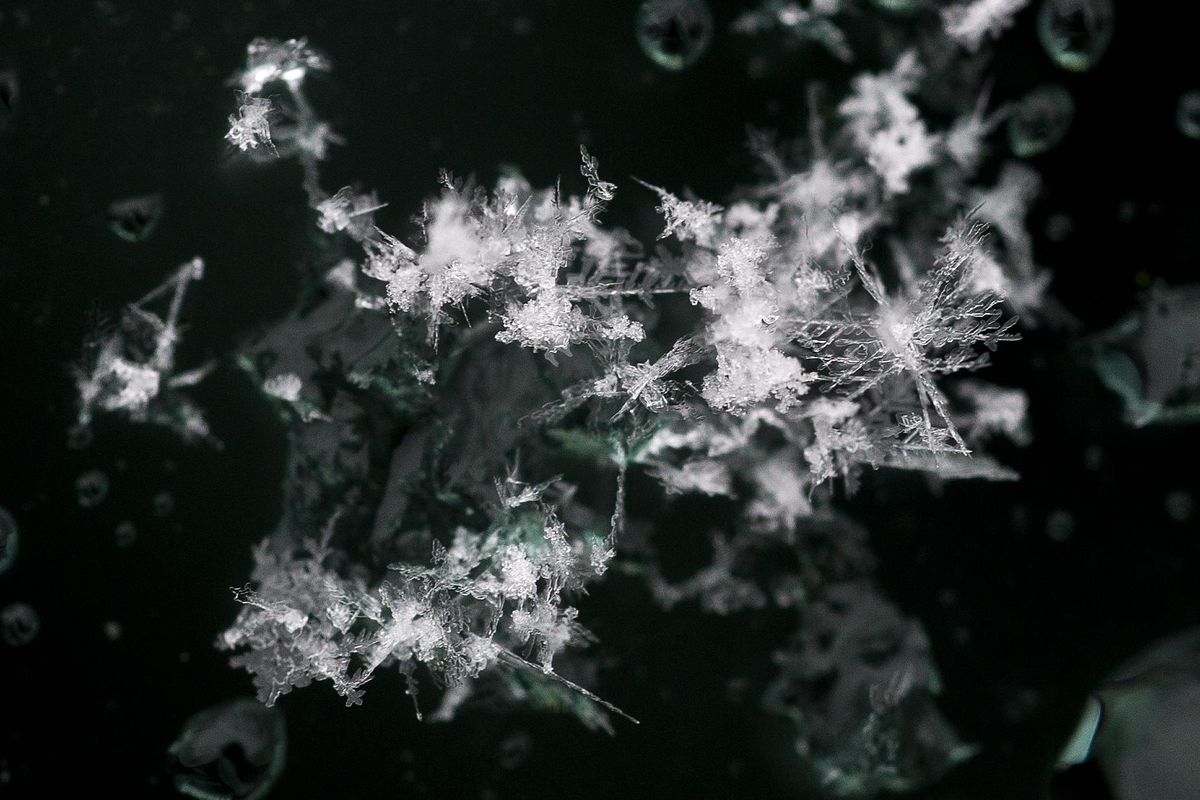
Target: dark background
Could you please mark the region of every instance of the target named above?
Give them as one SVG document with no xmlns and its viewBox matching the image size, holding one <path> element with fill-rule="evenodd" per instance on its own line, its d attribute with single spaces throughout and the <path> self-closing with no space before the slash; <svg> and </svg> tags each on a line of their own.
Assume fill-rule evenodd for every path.
<svg viewBox="0 0 1200 800">
<path fill-rule="evenodd" d="M 185 447 L 167 433 L 102 420 L 88 450 L 68 450 L 66 432 L 74 412 L 69 368 L 98 311 L 111 314 L 195 254 L 206 258 L 209 273 L 190 293 L 181 367 L 228 355 L 249 333 L 290 310 L 314 228 L 292 163 L 256 168 L 229 157 L 221 138 L 235 101 L 227 82 L 252 36 L 306 36 L 334 62 L 334 72 L 312 81 L 315 107 L 348 142 L 325 166 L 325 187 L 360 181 L 390 203 L 380 224 L 401 230 L 444 167 L 491 182 L 500 163 L 518 164 L 535 184 L 577 181 L 577 147 L 584 141 L 622 189 L 608 217 L 648 240 L 654 236 L 653 199 L 627 175 L 720 201 L 749 179 L 745 124 L 801 131 L 805 81 L 844 77 L 846 69 L 813 48 L 784 53 L 770 38 L 746 39 L 727 32 L 738 4 L 717 4 L 718 29 L 709 55 L 680 75 L 660 72 L 636 49 L 632 2 L 441 0 L 437 2 L 12 3 L 0 1 L 0 68 L 17 70 L 21 95 L 0 136 L 0 501 L 22 525 L 21 556 L 0 582 L 0 605 L 28 601 L 41 616 L 41 633 L 26 647 L 0 650 L 0 797 L 168 796 L 166 749 L 189 714 L 251 689 L 211 643 L 236 610 L 228 587 L 245 583 L 252 547 L 274 526 L 285 447 L 283 429 L 228 359 L 196 395 L 227 448 Z M 870 528 L 889 596 L 927 626 L 946 687 L 942 708 L 980 755 L 922 796 L 942 798 L 1037 798 L 1087 691 L 1120 660 L 1159 635 L 1200 622 L 1197 526 L 1171 521 L 1163 508 L 1168 491 L 1197 489 L 1195 428 L 1130 430 L 1065 334 L 1040 327 L 1000 353 L 988 378 L 1030 391 L 1035 440 L 1027 450 L 1001 453 L 1024 477 L 1009 485 L 956 484 L 935 492 L 918 477 L 874 475 L 848 508 Z M 636 582 L 613 578 L 584 601 L 580 617 L 601 637 L 595 651 L 613 664 L 596 690 L 643 720 L 610 738 L 558 717 L 466 715 L 452 725 L 419 724 L 394 675 L 372 682 L 364 707 L 349 709 L 323 684 L 286 697 L 290 761 L 274 797 L 804 797 L 789 724 L 760 711 L 758 698 L 791 623 L 787 616 L 705 617 L 686 609 L 663 615 Z M 1054 270 L 1053 294 L 1091 330 L 1101 330 L 1132 309 L 1146 278 L 1188 283 L 1198 262 L 1200 144 L 1181 137 L 1173 122 L 1179 93 L 1200 86 L 1191 29 L 1162 3 L 1118 3 L 1117 36 L 1099 68 L 1082 76 L 1057 72 L 1036 43 L 1030 8 L 997 47 L 994 98 L 1013 99 L 1041 81 L 1060 80 L 1074 94 L 1079 111 L 1065 144 L 1034 161 L 1046 184 L 1031 221 L 1039 262 Z M 166 216 L 149 240 L 129 245 L 108 231 L 104 210 L 115 199 L 152 192 L 165 196 Z M 90 468 L 107 472 L 112 493 L 96 510 L 77 506 L 73 481 Z M 532 753 L 514 769 L 500 766 L 501 742 L 515 733 L 530 737 Z M 1061 244 L 1045 241 L 1045 221 L 1055 211 L 1070 215 L 1074 233 Z M 1075 522 L 1065 542 L 1047 537 L 1046 518 L 1065 510 Z M 119 549 L 113 530 L 124 519 L 138 526 L 137 542 Z M 177 501 L 169 518 L 155 517 L 151 499 L 166 489 Z M 766 53 L 771 69 L 763 79 L 747 78 L 747 61 Z M 866 54 L 854 69 L 884 67 Z"/>
</svg>

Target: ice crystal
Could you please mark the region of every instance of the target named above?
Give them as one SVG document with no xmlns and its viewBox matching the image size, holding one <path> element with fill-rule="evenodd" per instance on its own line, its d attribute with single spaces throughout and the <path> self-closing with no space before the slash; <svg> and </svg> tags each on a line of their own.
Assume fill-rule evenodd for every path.
<svg viewBox="0 0 1200 800">
<path fill-rule="evenodd" d="M 1007 29 L 1013 25 L 1014 17 L 1029 4 L 1029 0 L 971 0 L 970 2 L 958 3 L 942 10 L 943 20 L 946 34 L 970 52 L 977 51 L 985 39 L 998 37 Z"/>
<path fill-rule="evenodd" d="M 292 373 L 283 373 L 270 378 L 262 384 L 264 392 L 279 399 L 289 402 L 295 402 L 299 400 L 303 384 L 299 376 Z"/>
<path fill-rule="evenodd" d="M 309 69 L 328 70 L 330 66 L 324 57 L 309 47 L 305 38 L 280 41 L 260 37 L 254 39 L 247 47 L 246 67 L 237 79 L 245 92 L 251 95 L 259 93 L 270 83 L 282 81 L 292 87 L 298 87 L 303 81 Z"/>
<path fill-rule="evenodd" d="M 742 13 L 735 21 L 733 25 L 735 31 L 746 34 L 754 34 L 778 28 L 797 41 L 808 41 L 821 45 L 836 58 L 847 63 L 853 61 L 854 55 L 847 38 L 835 19 L 849 5 L 843 0 L 809 0 L 803 3 L 792 0 L 765 0 L 757 8 Z"/>
<path fill-rule="evenodd" d="M 889 193 L 905 193 L 909 190 L 908 178 L 914 171 L 933 164 L 939 137 L 930 134 L 915 105 L 908 97 L 916 88 L 923 74 L 914 51 L 901 56 L 891 71 L 874 75 L 864 74 L 854 79 L 854 93 L 839 105 L 839 111 L 846 119 L 857 146 L 866 156 L 869 164 L 882 179 Z"/>
<path fill-rule="evenodd" d="M 181 391 L 201 381 L 211 369 L 211 364 L 184 371 L 176 371 L 175 354 L 181 333 L 180 316 L 188 285 L 203 276 L 204 266 L 202 259 L 196 258 L 184 264 L 161 285 L 124 309 L 118 325 L 112 330 L 102 329 L 86 347 L 83 362 L 74 369 L 79 406 L 77 421 L 80 426 L 88 426 L 97 412 L 118 413 L 136 422 L 148 422 L 170 427 L 186 440 L 207 439 L 215 442 L 200 411 Z M 164 312 L 152 311 L 165 298 L 168 305 Z"/>
<path fill-rule="evenodd" d="M 891 69 L 857 75 L 838 99 L 811 90 L 808 138 L 790 145 L 753 131 L 750 144 L 763 176 L 720 203 L 648 182 L 664 225 L 653 253 L 603 218 L 622 195 L 586 149 L 578 154 L 583 193 L 534 186 L 510 168 L 490 188 L 442 174 L 439 191 L 422 206 L 414 236 L 383 231 L 373 217 L 384 204 L 370 189 L 322 187 L 322 161 L 335 137 L 308 101 L 303 79 L 326 63 L 299 41 L 254 43 L 239 83 L 252 106 L 274 88 L 279 122 L 240 136 L 249 151 L 275 141 L 280 157 L 297 159 L 315 227 L 358 256 L 325 265 L 317 299 L 267 331 L 238 360 L 290 431 L 284 517 L 258 550 L 238 618 L 219 639 L 268 703 L 294 688 L 325 680 L 353 705 L 380 669 L 399 671 L 420 713 L 421 682 L 444 688 L 429 718 L 444 720 L 483 695 L 571 711 L 590 727 L 609 730 L 612 707 L 580 685 L 596 680 L 578 649 L 591 641 L 574 601 L 615 564 L 644 578 L 662 606 L 695 602 L 711 613 L 810 606 L 780 681 L 816 691 L 832 673 L 844 693 L 800 700 L 787 714 L 806 721 L 799 732 L 827 785 L 845 793 L 921 784 L 964 753 L 931 704 L 937 681 L 920 628 L 877 596 L 864 537 L 828 516 L 830 482 L 854 492 L 866 468 L 911 469 L 947 478 L 1012 479 L 1014 473 L 978 451 L 998 435 L 1027 442 L 1026 395 L 962 377 L 985 365 L 992 349 L 1016 337 L 1011 309 L 1036 311 L 1045 287 L 1024 222 L 1039 183 L 1031 168 L 1007 165 L 993 185 L 981 183 L 989 135 L 1001 118 L 976 83 L 959 91 L 927 76 L 928 49 L 893 49 Z M 655 479 L 669 503 L 705 495 L 736 507 L 736 529 L 706 531 L 712 562 L 682 580 L 664 577 L 644 521 L 624 506 L 627 480 L 639 471 Z M 811 3 L 767 3 L 739 26 L 783 26 L 845 55 L 835 22 L 849 6 L 823 0 Z M 846 641 L 831 655 L 808 645 L 823 615 L 849 630 L 874 625 L 898 656 L 881 669 Z M 999 3 L 962 3 L 979 37 L 942 47 L 943 71 L 1002 24 Z M 585 464 L 603 479 L 578 487 L 550 470 L 561 460 Z M 671 303 L 672 324 L 659 317 L 658 299 Z"/>
<path fill-rule="evenodd" d="M 372 219 L 373 212 L 387 206 L 378 202 L 374 195 L 357 193 L 349 187 L 344 187 L 332 196 L 318 203 L 316 209 L 320 215 L 318 226 L 327 233 L 346 231 L 357 240 L 366 239 L 375 230 Z"/>
<path fill-rule="evenodd" d="M 661 202 L 656 210 L 664 217 L 665 227 L 659 238 L 673 236 L 681 242 L 693 241 L 702 246 L 711 246 L 723 210 L 720 206 L 701 200 L 687 201 L 679 198 L 665 189 L 647 184 L 643 184 L 657 193 Z"/>
<path fill-rule="evenodd" d="M 237 114 L 229 117 L 229 129 L 225 137 L 230 144 L 242 151 L 257 149 L 261 144 L 265 149 L 275 152 L 275 147 L 271 137 L 271 126 L 269 116 L 272 111 L 271 101 L 267 98 L 244 94 L 239 105 Z"/>
<path fill-rule="evenodd" d="M 721 284 L 691 290 L 692 301 L 713 312 L 715 319 L 710 326 L 710 336 L 717 353 L 717 370 L 704 379 L 703 397 L 716 409 L 741 413 L 754 406 L 773 400 L 780 410 L 788 410 L 808 389 L 807 384 L 814 377 L 805 373 L 799 362 L 777 349 L 782 340 L 773 327 L 779 319 L 779 308 L 761 265 L 768 257 L 765 249 L 735 237 L 721 247 L 717 260 L 717 272 Z"/>
<path fill-rule="evenodd" d="M 281 695 L 317 680 L 328 680 L 350 705 L 362 702 L 363 688 L 378 668 L 394 665 L 412 682 L 418 665 L 430 671 L 439 682 L 453 685 L 498 665 L 553 675 L 554 655 L 583 635 L 574 609 L 563 604 L 564 593 L 578 588 L 595 567 L 585 548 L 569 540 L 567 530 L 549 507 L 540 504 L 540 492 L 520 492 L 501 501 L 501 509 L 492 528 L 482 533 L 458 528 L 449 547 L 435 545 L 430 565 L 392 564 L 394 576 L 373 585 L 358 577 L 341 577 L 332 568 L 330 542 L 335 523 L 328 524 L 320 541 L 309 541 L 293 551 L 275 552 L 267 542 L 257 550 L 253 585 L 237 592 L 244 607 L 235 624 L 220 637 L 222 648 L 244 650 L 231 660 L 254 675 L 260 699 L 270 705 Z M 515 652 L 519 647 L 531 651 L 531 661 Z"/>
</svg>

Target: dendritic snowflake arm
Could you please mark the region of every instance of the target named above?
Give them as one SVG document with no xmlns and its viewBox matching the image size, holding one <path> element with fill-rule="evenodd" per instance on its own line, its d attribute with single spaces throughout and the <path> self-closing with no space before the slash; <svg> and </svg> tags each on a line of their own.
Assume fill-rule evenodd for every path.
<svg viewBox="0 0 1200 800">
<path fill-rule="evenodd" d="M 252 673 L 261 700 L 272 703 L 289 690 L 327 679 L 350 705 L 361 702 L 365 685 L 379 668 L 394 664 L 412 682 L 418 666 L 432 673 L 440 683 L 455 685 L 499 664 L 534 671 L 626 717 L 622 711 L 554 672 L 551 661 L 563 648 L 584 638 L 573 608 L 564 603 L 564 593 L 575 591 L 604 567 L 590 554 L 594 546 L 573 539 L 542 496 L 549 484 L 529 486 L 511 477 L 498 483 L 499 508 L 492 528 L 481 532 L 458 529 L 448 547 L 436 545 L 428 565 L 394 564 L 392 576 L 373 586 L 358 578 L 346 578 L 333 568 L 330 543 L 336 519 L 327 526 L 320 540 L 288 548 L 265 542 L 257 551 L 253 585 L 235 593 L 243 607 L 236 621 L 218 640 L 221 648 L 238 651 L 232 662 Z M 532 654 L 529 659 L 517 653 L 523 649 Z"/>
<path fill-rule="evenodd" d="M 644 186 L 657 193 L 660 199 L 660 204 L 656 209 L 664 217 L 665 227 L 659 238 L 661 239 L 673 236 L 681 242 L 693 242 L 703 247 L 712 247 L 724 208 L 703 200 L 684 200 L 663 188 L 639 181 Z"/>
</svg>

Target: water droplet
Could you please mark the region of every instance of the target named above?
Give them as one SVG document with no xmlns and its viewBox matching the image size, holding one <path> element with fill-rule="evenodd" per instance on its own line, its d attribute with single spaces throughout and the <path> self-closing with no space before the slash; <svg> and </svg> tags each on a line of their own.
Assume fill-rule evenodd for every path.
<svg viewBox="0 0 1200 800">
<path fill-rule="evenodd" d="M 277 708 L 269 708 L 252 699 L 242 698 L 213 706 L 194 715 L 187 720 L 178 738 L 170 747 L 175 786 L 181 793 L 194 797 L 264 797 L 281 774 L 286 756 L 286 728 L 282 713 Z"/>
<path fill-rule="evenodd" d="M 894 14 L 905 15 L 915 14 L 926 6 L 926 0 L 872 0 L 872 4 L 883 11 Z"/>
<path fill-rule="evenodd" d="M 11 70 L 2 70 L 0 74 L 0 119 L 14 115 L 19 95 L 19 87 L 16 72 Z"/>
<path fill-rule="evenodd" d="M 1046 223 L 1046 235 L 1049 240 L 1055 242 L 1062 242 L 1069 238 L 1073 230 L 1073 223 L 1070 217 L 1064 213 L 1058 212 L 1049 216 Z"/>
<path fill-rule="evenodd" d="M 6 606 L 0 613 L 0 635 L 7 644 L 14 647 L 26 645 L 35 638 L 40 628 L 40 621 L 35 610 L 29 604 L 17 602 Z"/>
<path fill-rule="evenodd" d="M 165 518 L 171 515 L 175 506 L 175 499 L 172 493 L 164 490 L 155 495 L 153 499 L 153 508 L 155 517 Z"/>
<path fill-rule="evenodd" d="M 1084 72 L 1095 66 L 1109 45 L 1114 32 L 1115 16 L 1112 0 L 1043 0 L 1038 19 L 1038 36 L 1046 52 L 1059 67 L 1074 72 Z"/>
<path fill-rule="evenodd" d="M 1074 114 L 1074 102 L 1069 92 L 1059 84 L 1038 86 L 1019 102 L 1008 119 L 1007 130 L 1010 147 L 1017 157 L 1028 158 L 1046 152 L 1059 144 L 1065 137 L 1070 127 Z"/>
<path fill-rule="evenodd" d="M 1200 91 L 1193 91 L 1185 92 L 1180 98 L 1177 113 L 1177 124 L 1181 133 L 1191 139 L 1200 139 Z"/>
<path fill-rule="evenodd" d="M 76 481 L 77 498 L 80 506 L 84 508 L 94 508 L 106 499 L 109 489 L 109 482 L 107 476 L 101 470 L 91 470 L 79 476 Z"/>
<path fill-rule="evenodd" d="M 127 520 L 118 524 L 115 530 L 115 538 L 117 546 L 124 548 L 131 546 L 136 540 L 138 534 L 136 526 L 131 522 Z"/>
<path fill-rule="evenodd" d="M 1194 502 L 1191 493 L 1183 490 L 1177 490 L 1167 494 L 1165 498 L 1165 509 L 1168 516 L 1173 520 L 1179 522 L 1186 522 L 1193 516 Z"/>
<path fill-rule="evenodd" d="M 1070 538 L 1075 531 L 1076 523 L 1072 514 L 1065 510 L 1060 509 L 1052 512 L 1046 519 L 1046 535 L 1055 542 L 1064 542 Z"/>
<path fill-rule="evenodd" d="M 112 203 L 107 211 L 110 228 L 120 238 L 129 242 L 139 242 L 149 237 L 157 226 L 163 214 L 164 204 L 161 195 L 156 194 L 130 198 Z"/>
<path fill-rule="evenodd" d="M 532 737 L 526 732 L 519 730 L 511 733 L 502 740 L 499 746 L 498 761 L 501 767 L 506 770 L 515 770 L 528 760 L 534 749 Z"/>
<path fill-rule="evenodd" d="M 706 51 L 712 39 L 714 24 L 711 12 L 706 0 L 645 0 L 638 9 L 636 23 L 636 32 L 638 43 L 645 54 L 661 67 L 674 71 L 681 70 L 696 62 Z"/>
<path fill-rule="evenodd" d="M 75 424 L 68 429 L 67 434 L 67 445 L 70 449 L 77 450 L 81 450 L 87 448 L 93 442 L 94 436 L 90 427 L 80 424 Z"/>
<path fill-rule="evenodd" d="M 0 574 L 4 573 L 11 567 L 17 556 L 19 541 L 19 529 L 15 518 L 4 508 L 0 506 Z"/>
</svg>

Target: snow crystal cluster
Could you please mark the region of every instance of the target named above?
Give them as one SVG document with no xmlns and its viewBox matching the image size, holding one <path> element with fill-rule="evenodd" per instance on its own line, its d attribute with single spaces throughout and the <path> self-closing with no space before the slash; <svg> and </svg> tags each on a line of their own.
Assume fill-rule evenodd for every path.
<svg viewBox="0 0 1200 800">
<path fill-rule="evenodd" d="M 179 319 L 189 284 L 203 277 L 205 263 L 196 257 L 183 265 L 161 285 L 125 308 L 116 324 L 101 327 L 87 344 L 82 361 L 74 370 L 79 405 L 77 421 L 78 428 L 87 429 L 97 412 L 119 413 L 136 422 L 147 422 L 170 427 L 186 440 L 215 440 L 201 411 L 181 390 L 199 383 L 212 368 L 210 364 L 184 371 L 176 370 L 175 355 L 181 332 Z M 166 309 L 157 313 L 153 308 L 166 300 Z"/>
<path fill-rule="evenodd" d="M 982 171 L 1002 109 L 990 109 L 982 83 L 949 87 L 930 73 L 974 58 L 1025 3 L 974 0 L 945 8 L 938 37 L 888 39 L 886 68 L 854 75 L 837 99 L 813 91 L 806 138 L 789 144 L 755 131 L 749 144 L 760 169 L 752 184 L 729 197 L 708 199 L 646 183 L 619 194 L 591 153 L 581 148 L 577 194 L 535 186 L 510 169 L 488 188 L 444 174 L 411 231 L 385 231 L 375 218 L 386 205 L 370 190 L 321 186 L 321 164 L 338 138 L 313 110 L 304 85 L 330 63 L 303 39 L 252 41 L 226 140 L 246 155 L 296 161 L 314 224 L 340 253 L 306 303 L 249 344 L 238 360 L 290 432 L 280 527 L 260 544 L 238 617 L 217 642 L 250 674 L 264 703 L 315 681 L 326 681 L 352 705 L 383 668 L 402 674 L 419 712 L 422 696 L 441 697 L 429 719 L 448 719 L 477 693 L 575 713 L 591 727 L 609 730 L 616 708 L 582 687 L 598 677 L 579 649 L 596 641 L 580 621 L 576 601 L 615 565 L 642 578 L 664 608 L 694 601 L 715 614 L 778 606 L 803 615 L 796 639 L 779 658 L 781 706 L 839 794 L 916 783 L 967 753 L 931 704 L 938 685 L 922 630 L 880 597 L 870 578 L 866 545 L 830 508 L 835 492 L 854 492 L 871 469 L 913 470 L 940 478 L 1012 479 L 1013 472 L 978 450 L 998 437 L 1028 443 L 1025 394 L 978 377 L 995 348 L 1016 338 L 1017 313 L 1036 325 L 1047 288 L 1024 223 L 1040 179 L 1022 163 Z M 174 369 L 182 291 L 201 274 L 198 260 L 127 311 L 128 324 L 102 338 L 78 376 L 82 424 L 100 410 L 173 425 L 187 436 L 208 433 L 179 391 L 201 375 Z M 699 495 L 725 498 L 739 510 L 736 531 L 699 531 L 713 562 L 684 580 L 668 580 L 657 565 L 654 536 L 624 503 L 628 478 L 648 476 L 671 504 Z M 849 62 L 854 56 L 835 22 L 845 9 L 839 0 L 801 4 L 771 1 L 736 23 L 745 34 L 782 26 Z M 603 219 L 612 203 L 654 201 L 664 223 L 654 252 Z M 878 627 L 899 653 L 883 667 L 855 651 L 852 630 Z M 826 564 L 779 571 L 767 553 L 827 549 Z M 168 293 L 172 307 L 158 317 L 145 304 Z M 805 694 L 831 675 L 837 680 L 832 695 Z"/>
</svg>

